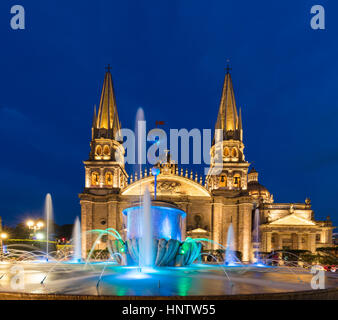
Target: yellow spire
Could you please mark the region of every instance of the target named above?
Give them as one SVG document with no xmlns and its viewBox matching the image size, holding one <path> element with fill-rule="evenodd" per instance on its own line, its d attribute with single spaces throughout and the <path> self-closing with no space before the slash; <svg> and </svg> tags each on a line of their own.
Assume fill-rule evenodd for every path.
<svg viewBox="0 0 338 320">
<path fill-rule="evenodd" d="M 217 120 L 216 124 L 215 129 L 222 129 L 224 134 L 224 139 L 232 139 L 241 140 L 240 136 L 241 124 L 241 120 L 238 116 L 236 104 L 233 87 L 232 80 L 230 72 L 231 69 L 227 65 L 227 70 L 224 81 L 221 99 Z"/>
<path fill-rule="evenodd" d="M 112 129 L 114 134 L 120 129 L 120 124 L 117 111 L 116 104 L 115 96 L 113 86 L 112 76 L 110 72 L 111 67 L 108 65 L 104 80 L 101 96 L 99 108 L 96 123 L 96 129 Z"/>
<path fill-rule="evenodd" d="M 237 129 L 237 125 L 238 121 L 236 104 L 234 94 L 232 81 L 231 76 L 229 72 L 229 67 L 225 76 L 222 94 L 219 111 L 218 117 L 216 125 L 216 129 L 222 129 L 226 131 L 234 131 Z"/>
</svg>

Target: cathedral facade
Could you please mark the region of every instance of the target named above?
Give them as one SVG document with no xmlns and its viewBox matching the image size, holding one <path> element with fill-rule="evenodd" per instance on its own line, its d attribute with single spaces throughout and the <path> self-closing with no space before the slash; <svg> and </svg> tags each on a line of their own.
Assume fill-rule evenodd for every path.
<svg viewBox="0 0 338 320">
<path fill-rule="evenodd" d="M 210 152 L 211 162 L 208 175 L 204 178 L 182 169 L 168 155 L 158 166 L 161 172 L 157 177 L 157 199 L 173 203 L 179 208 L 186 212 L 186 217 L 183 221 L 183 237 L 200 238 L 209 238 L 215 242 L 206 249 L 218 249 L 217 243 L 226 245 L 228 228 L 232 223 L 234 235 L 234 249 L 240 251 L 243 262 L 253 261 L 254 251 L 268 252 L 285 249 L 308 250 L 314 253 L 318 247 L 332 246 L 332 224 L 329 218 L 324 221 L 315 221 L 310 200 L 306 199 L 304 203 L 275 203 L 272 194 L 258 182 L 258 172 L 252 167 L 249 171 L 250 163 L 245 160 L 241 109 L 237 110 L 231 75 L 227 69 L 215 129 L 223 135 L 220 139 L 214 139 Z M 136 202 L 147 187 L 154 197 L 154 178 L 148 168 L 132 176 L 125 171 L 124 148 L 115 138 L 121 127 L 118 115 L 111 74 L 109 70 L 105 75 L 98 112 L 94 111 L 89 159 L 85 162 L 85 189 L 80 195 L 82 235 L 87 234 L 82 239 L 82 253 L 85 257 L 94 243 L 94 236 L 88 230 L 114 228 L 125 238 L 126 232 L 126 221 L 122 211 Z M 254 218 L 259 216 L 259 237 L 254 238 Z M 100 250 L 105 247 L 105 243 L 99 243 Z M 215 161 L 216 155 L 221 155 L 220 161 Z M 220 162 L 222 167 L 215 171 Z"/>
</svg>

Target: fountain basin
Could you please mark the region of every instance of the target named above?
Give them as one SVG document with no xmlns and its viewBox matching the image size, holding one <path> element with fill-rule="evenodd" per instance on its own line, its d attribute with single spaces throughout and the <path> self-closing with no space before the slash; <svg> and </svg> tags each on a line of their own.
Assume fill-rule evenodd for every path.
<svg viewBox="0 0 338 320">
<path fill-rule="evenodd" d="M 185 212 L 172 203 L 161 201 L 152 201 L 149 207 L 138 204 L 132 207 L 126 208 L 123 212 L 127 220 L 127 232 L 125 244 L 127 256 L 126 261 L 130 260 L 129 257 L 137 264 L 141 266 L 144 265 L 142 261 L 146 252 L 150 252 L 151 256 L 148 260 L 147 265 L 160 266 L 182 266 L 190 264 L 197 258 L 200 253 L 202 245 L 199 243 L 192 243 L 182 242 L 183 227 L 183 223 L 186 216 Z M 118 244 L 116 240 L 112 245 L 113 250 L 116 254 L 118 248 Z M 148 250 L 144 250 L 145 242 L 145 238 L 149 238 L 146 245 L 152 248 Z"/>
<path fill-rule="evenodd" d="M 162 201 L 152 201 L 150 209 L 150 223 L 152 226 L 152 237 L 156 239 L 166 239 L 167 241 L 171 239 L 180 241 L 182 240 L 183 220 L 186 216 L 186 213 L 174 204 Z M 143 232 L 149 232 L 143 226 L 143 206 L 138 204 L 135 206 L 126 208 L 123 212 L 127 219 L 127 239 L 132 239 L 134 238 L 139 239 L 144 236 Z"/>
</svg>

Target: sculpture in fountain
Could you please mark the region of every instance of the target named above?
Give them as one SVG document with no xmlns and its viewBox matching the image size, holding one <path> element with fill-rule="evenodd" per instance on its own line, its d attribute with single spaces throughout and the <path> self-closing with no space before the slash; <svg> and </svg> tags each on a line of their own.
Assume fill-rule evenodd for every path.
<svg viewBox="0 0 338 320">
<path fill-rule="evenodd" d="M 151 202 L 148 189 L 146 189 L 143 199 L 143 203 L 139 203 L 131 207 L 125 209 L 123 212 L 127 220 L 127 231 L 125 245 L 128 250 L 123 250 L 125 255 L 129 255 L 133 261 L 141 267 L 164 266 L 181 266 L 190 264 L 199 256 L 202 246 L 200 242 L 182 241 L 182 235 L 183 221 L 186 217 L 186 213 L 178 208 L 175 204 L 156 200 Z M 121 248 L 120 239 L 116 239 L 111 247 L 117 251 L 116 249 Z M 156 177 L 159 172 L 154 167 L 152 171 L 154 176 L 156 185 Z M 154 198 L 156 199 L 156 188 L 155 186 Z M 126 261 L 131 260 L 127 258 Z"/>
<path fill-rule="evenodd" d="M 181 266 L 191 264 L 199 255 L 202 247 L 201 243 L 197 242 L 182 241 L 182 233 L 183 219 L 185 219 L 186 214 L 172 203 L 160 201 L 152 201 L 150 206 L 146 199 L 142 205 L 138 204 L 132 207 L 127 208 L 123 212 L 127 220 L 127 234 L 125 244 L 127 249 L 125 254 L 130 256 L 133 261 L 141 267 L 145 266 L 149 267 L 154 266 Z M 112 248 L 118 248 L 117 242 L 120 240 L 114 240 L 115 244 Z"/>
</svg>

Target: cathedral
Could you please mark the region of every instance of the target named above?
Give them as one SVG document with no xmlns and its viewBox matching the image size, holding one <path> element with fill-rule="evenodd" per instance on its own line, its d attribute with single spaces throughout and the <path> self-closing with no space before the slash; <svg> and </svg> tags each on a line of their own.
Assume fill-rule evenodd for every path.
<svg viewBox="0 0 338 320">
<path fill-rule="evenodd" d="M 254 258 L 255 249 L 267 253 L 277 250 L 307 250 L 314 253 L 318 247 L 332 246 L 332 224 L 329 217 L 324 221 L 315 221 L 310 199 L 305 199 L 305 203 L 275 203 L 273 197 L 269 190 L 259 183 L 259 173 L 245 160 L 241 109 L 237 110 L 231 74 L 228 68 L 225 77 L 215 129 L 221 129 L 224 137 L 220 142 L 214 139 L 210 152 L 211 159 L 209 173 L 205 178 L 182 169 L 168 156 L 158 165 L 160 172 L 157 178 L 157 200 L 171 202 L 186 213 L 186 217 L 182 222 L 182 238 L 208 238 L 215 241 L 204 249 L 215 250 L 219 248 L 215 243 L 226 245 L 228 228 L 232 223 L 234 235 L 234 248 L 241 253 L 242 262 L 251 262 Z M 136 202 L 147 187 L 154 197 L 154 177 L 148 168 L 133 176 L 126 172 L 124 160 L 125 150 L 121 143 L 114 139 L 121 128 L 111 74 L 109 70 L 105 74 L 98 112 L 94 111 L 89 159 L 84 161 L 85 171 L 85 187 L 80 196 L 82 234 L 87 234 L 82 240 L 82 253 L 85 257 L 93 244 L 94 236 L 86 232 L 93 229 L 115 228 L 124 238 L 126 233 L 126 218 L 122 212 Z M 221 149 L 222 167 L 217 174 L 213 174 L 216 152 Z M 255 224 L 254 220 L 259 215 L 259 237 L 254 237 Z M 102 243 L 97 245 L 104 250 L 107 239 L 102 239 Z"/>
</svg>

